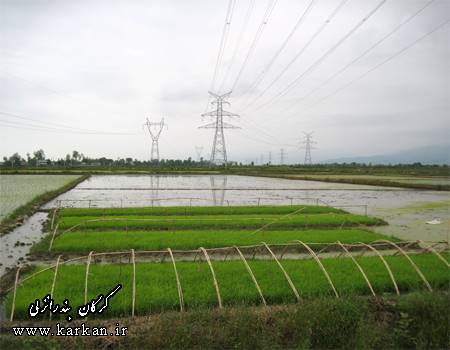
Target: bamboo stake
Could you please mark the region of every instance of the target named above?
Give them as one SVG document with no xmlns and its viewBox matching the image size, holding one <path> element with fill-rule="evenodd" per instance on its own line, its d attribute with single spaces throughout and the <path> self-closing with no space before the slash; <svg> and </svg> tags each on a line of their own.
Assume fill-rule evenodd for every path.
<svg viewBox="0 0 450 350">
<path fill-rule="evenodd" d="M 55 216 L 57 211 L 57 208 L 54 208 L 52 217 L 51 221 L 51 225 L 50 229 L 53 229 Z"/>
<path fill-rule="evenodd" d="M 366 274 L 363 269 L 353 256 L 345 246 L 339 241 L 337 241 L 338 244 L 352 260 L 357 267 L 361 273 L 367 284 L 373 296 L 376 296 L 376 294 Z"/>
<path fill-rule="evenodd" d="M 271 255 L 283 273 L 295 296 L 298 302 L 301 299 L 299 294 L 297 290 L 290 277 L 286 271 L 273 252 L 265 242 L 261 242 Z"/>
<path fill-rule="evenodd" d="M 14 287 L 13 297 L 12 304 L 11 312 L 10 317 L 10 321 L 13 321 L 14 314 L 15 308 L 16 295 L 18 282 L 19 278 L 19 274 L 21 269 L 21 266 L 19 266 L 16 272 Z"/>
<path fill-rule="evenodd" d="M 53 298 L 55 285 L 57 276 L 59 263 L 61 258 L 61 255 L 59 255 L 56 261 L 55 267 L 55 271 L 52 284 L 50 295 L 51 298 Z M 52 312 L 49 312 L 49 318 L 51 321 L 52 316 Z"/>
<path fill-rule="evenodd" d="M 251 277 L 260 296 L 261 300 L 265 306 L 267 305 L 266 301 L 264 297 L 261 289 L 255 277 L 251 268 L 247 262 L 244 256 L 240 250 L 237 246 L 233 247 L 235 248 L 239 255 L 247 270 Z"/>
<path fill-rule="evenodd" d="M 328 273 L 317 255 L 307 244 L 299 240 L 295 240 L 295 241 L 304 246 L 315 260 L 319 266 L 328 282 L 334 293 L 337 298 L 339 298 L 339 295 Z"/>
<path fill-rule="evenodd" d="M 216 277 L 213 267 L 208 254 L 206 250 L 202 247 L 198 248 L 202 251 L 208 264 L 212 275 L 213 281 L 217 296 L 218 300 L 219 308 L 223 308 L 221 296 L 218 283 Z"/>
<path fill-rule="evenodd" d="M 49 249 L 48 251 L 50 252 L 52 248 L 52 247 L 55 237 L 57 231 L 59 226 L 59 222 L 56 226 L 54 232 L 53 230 L 53 234 L 49 245 Z"/>
<path fill-rule="evenodd" d="M 179 300 L 180 306 L 180 311 L 183 312 L 184 310 L 184 301 L 182 289 L 179 277 L 176 266 L 175 258 L 174 257 L 171 249 L 169 248 L 167 248 L 168 251 L 170 255 L 172 262 L 175 274 L 177 286 Z"/>
</svg>

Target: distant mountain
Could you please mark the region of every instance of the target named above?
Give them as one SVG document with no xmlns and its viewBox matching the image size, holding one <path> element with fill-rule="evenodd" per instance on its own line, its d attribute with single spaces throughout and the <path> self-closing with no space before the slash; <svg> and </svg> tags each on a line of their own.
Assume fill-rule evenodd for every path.
<svg viewBox="0 0 450 350">
<path fill-rule="evenodd" d="M 419 162 L 423 164 L 450 164 L 450 149 L 448 145 L 436 145 L 434 146 L 430 146 L 412 149 L 384 155 L 379 155 L 360 157 L 347 157 L 327 160 L 322 163 L 350 163 L 354 162 L 359 163 L 386 164 L 409 164 Z"/>
</svg>

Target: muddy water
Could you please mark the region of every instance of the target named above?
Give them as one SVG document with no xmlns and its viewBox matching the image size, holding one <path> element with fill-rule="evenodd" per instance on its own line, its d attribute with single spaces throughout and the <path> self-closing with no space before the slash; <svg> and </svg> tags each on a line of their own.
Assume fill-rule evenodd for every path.
<svg viewBox="0 0 450 350">
<path fill-rule="evenodd" d="M 29 253 L 31 246 L 42 238 L 44 234 L 42 231 L 43 223 L 47 220 L 48 213 L 44 212 L 37 212 L 25 221 L 24 224 L 7 234 L 0 237 L 0 276 L 4 274 L 8 268 L 12 268 L 27 261 L 26 255 Z"/>
<path fill-rule="evenodd" d="M 59 206 L 66 207 L 118 207 L 192 205 L 235 205 L 306 204 L 326 203 L 332 206 L 344 206 L 363 205 L 345 208 L 351 212 L 363 214 L 367 205 L 367 214 L 381 217 L 390 223 L 389 227 L 379 228 L 381 232 L 407 239 L 441 240 L 448 239 L 449 229 L 449 192 L 401 189 L 397 188 L 297 180 L 244 176 L 205 175 L 191 176 L 112 175 L 114 176 L 93 176 L 70 191 L 50 202 L 44 207 L 51 208 Z M 439 217 L 442 223 L 438 225 L 429 225 L 425 223 L 434 217 Z M 437 206 L 430 206 L 429 203 L 442 203 Z M 415 210 L 408 210 L 412 205 Z"/>
</svg>

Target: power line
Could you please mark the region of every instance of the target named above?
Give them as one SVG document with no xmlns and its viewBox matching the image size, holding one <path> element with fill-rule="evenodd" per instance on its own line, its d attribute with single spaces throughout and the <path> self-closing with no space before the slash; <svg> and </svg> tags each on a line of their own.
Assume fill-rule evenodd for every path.
<svg viewBox="0 0 450 350">
<path fill-rule="evenodd" d="M 385 59 L 376 65 L 354 79 L 335 90 L 331 93 L 321 98 L 309 106 L 307 110 L 311 109 L 311 108 L 329 98 L 333 96 L 352 85 L 356 82 L 362 79 L 369 74 L 395 58 L 399 56 L 418 43 L 435 32 L 442 28 L 446 25 L 450 23 L 449 18 L 447 20 L 441 23 L 433 29 L 418 38 L 411 43 L 401 49 Z"/>
<path fill-rule="evenodd" d="M 212 79 L 210 86 L 210 90 L 214 90 L 214 88 L 217 77 L 218 70 L 222 60 L 223 54 L 226 44 L 233 14 L 236 0 L 229 0 L 227 11 L 221 37 L 218 54 L 217 56 Z M 205 113 L 210 103 L 210 96 L 208 96 L 208 100 L 205 109 Z"/>
<path fill-rule="evenodd" d="M 247 133 L 242 130 L 236 130 L 239 132 L 245 137 L 245 139 L 251 140 L 261 144 L 265 144 L 271 146 L 276 146 L 293 147 L 297 147 L 297 146 L 293 144 L 281 143 L 270 142 L 256 137 Z"/>
<path fill-rule="evenodd" d="M 405 20 L 400 23 L 392 30 L 381 38 L 358 56 L 351 61 L 340 69 L 335 73 L 323 82 L 310 91 L 305 95 L 297 100 L 289 107 L 285 111 L 289 110 L 299 102 L 305 99 L 337 77 L 343 73 L 349 68 L 357 62 L 390 37 L 394 34 L 404 26 L 416 17 L 436 0 L 430 0 L 423 6 Z"/>
<path fill-rule="evenodd" d="M 101 132 L 101 131 L 78 128 L 57 123 L 48 122 L 44 122 L 36 119 L 30 118 L 15 114 L 4 112 L 0 112 L 1 116 L 2 115 L 8 116 L 24 120 L 36 122 L 34 123 L 23 123 L 12 121 L 7 120 L 3 120 L 4 123 L 8 123 L 14 125 L 31 126 L 35 128 L 64 132 L 82 134 L 108 135 L 136 135 L 132 133 Z M 51 126 L 45 126 L 49 124 Z"/>
<path fill-rule="evenodd" d="M 219 92 L 221 92 L 225 83 L 226 83 L 228 77 L 231 69 L 234 64 L 237 54 L 238 51 L 241 45 L 242 40 L 246 31 L 248 24 L 253 12 L 254 8 L 255 0 L 250 0 L 249 6 L 245 15 L 244 22 L 242 27 L 231 58 L 230 62 L 224 75 L 222 82 L 219 87 Z"/>
<path fill-rule="evenodd" d="M 306 43 L 297 53 L 274 79 L 249 103 L 243 108 L 246 109 L 254 103 L 260 98 L 274 85 L 299 58 L 326 27 L 333 19 L 348 0 L 342 0 L 338 5 L 332 12 L 330 15 L 314 33 Z"/>
<path fill-rule="evenodd" d="M 303 78 L 312 71 L 318 66 L 340 46 L 365 23 L 371 17 L 385 4 L 387 0 L 383 0 L 378 3 L 376 7 L 374 8 L 360 21 L 349 31 L 341 38 L 329 49 L 317 60 L 312 64 L 301 74 L 290 83 L 280 92 L 275 95 L 268 101 L 256 108 L 258 109 L 262 108 L 272 103 L 277 99 L 285 95 L 296 86 L 301 80 Z"/>
<path fill-rule="evenodd" d="M 249 91 L 254 90 L 258 86 L 279 56 L 285 48 L 291 39 L 298 29 L 302 24 L 312 9 L 314 4 L 316 0 L 310 0 L 310 1 L 305 10 L 304 10 L 287 36 L 283 41 L 281 45 L 275 53 L 268 63 L 262 70 L 252 84 L 241 94 L 243 95 L 247 94 Z"/>
<path fill-rule="evenodd" d="M 258 28 L 255 36 L 250 46 L 246 56 L 233 84 L 231 90 L 233 91 L 238 83 L 248 62 L 250 57 L 253 53 L 258 42 L 263 33 L 275 6 L 276 6 L 278 0 L 271 0 L 268 5 L 264 14 L 263 19 Z"/>
</svg>

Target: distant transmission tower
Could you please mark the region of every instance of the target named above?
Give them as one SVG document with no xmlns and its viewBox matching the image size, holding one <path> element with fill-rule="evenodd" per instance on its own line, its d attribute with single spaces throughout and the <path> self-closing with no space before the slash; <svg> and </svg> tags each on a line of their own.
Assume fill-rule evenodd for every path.
<svg viewBox="0 0 450 350">
<path fill-rule="evenodd" d="M 285 152 L 284 148 L 281 148 L 280 151 L 280 165 L 283 165 L 284 164 Z"/>
<path fill-rule="evenodd" d="M 223 121 L 223 117 L 232 117 L 234 116 L 239 117 L 239 115 L 223 110 L 223 104 L 225 103 L 229 104 L 230 103 L 224 100 L 229 97 L 231 93 L 231 91 L 225 94 L 220 95 L 210 92 L 208 93 L 216 100 L 211 103 L 216 105 L 216 109 L 212 111 L 202 114 L 202 117 L 208 116 L 211 117 L 215 117 L 215 121 L 200 127 L 200 128 L 215 129 L 215 132 L 210 160 L 211 164 L 222 165 L 227 165 L 227 155 L 225 142 L 224 133 L 223 129 L 238 129 L 239 127 L 234 126 Z"/>
<path fill-rule="evenodd" d="M 203 148 L 203 146 L 195 146 L 195 149 L 197 157 L 197 161 L 200 161 L 201 159 Z"/>
<path fill-rule="evenodd" d="M 313 132 L 305 133 L 304 131 L 304 137 L 302 142 L 301 143 L 305 146 L 301 147 L 305 149 L 305 153 L 304 164 L 308 165 L 312 164 L 311 150 L 314 149 L 313 144 L 317 144 L 315 143 L 317 142 L 313 141 L 312 136 Z"/>
<path fill-rule="evenodd" d="M 272 152 L 269 152 L 268 155 L 268 164 L 270 165 L 272 162 Z"/>
<path fill-rule="evenodd" d="M 156 160 L 159 161 L 159 138 L 163 129 L 163 128 L 168 125 L 164 123 L 164 118 L 163 120 L 162 118 L 160 122 L 150 122 L 147 117 L 145 125 L 143 126 L 147 126 L 147 128 L 152 139 L 151 158 L 152 161 Z"/>
</svg>

